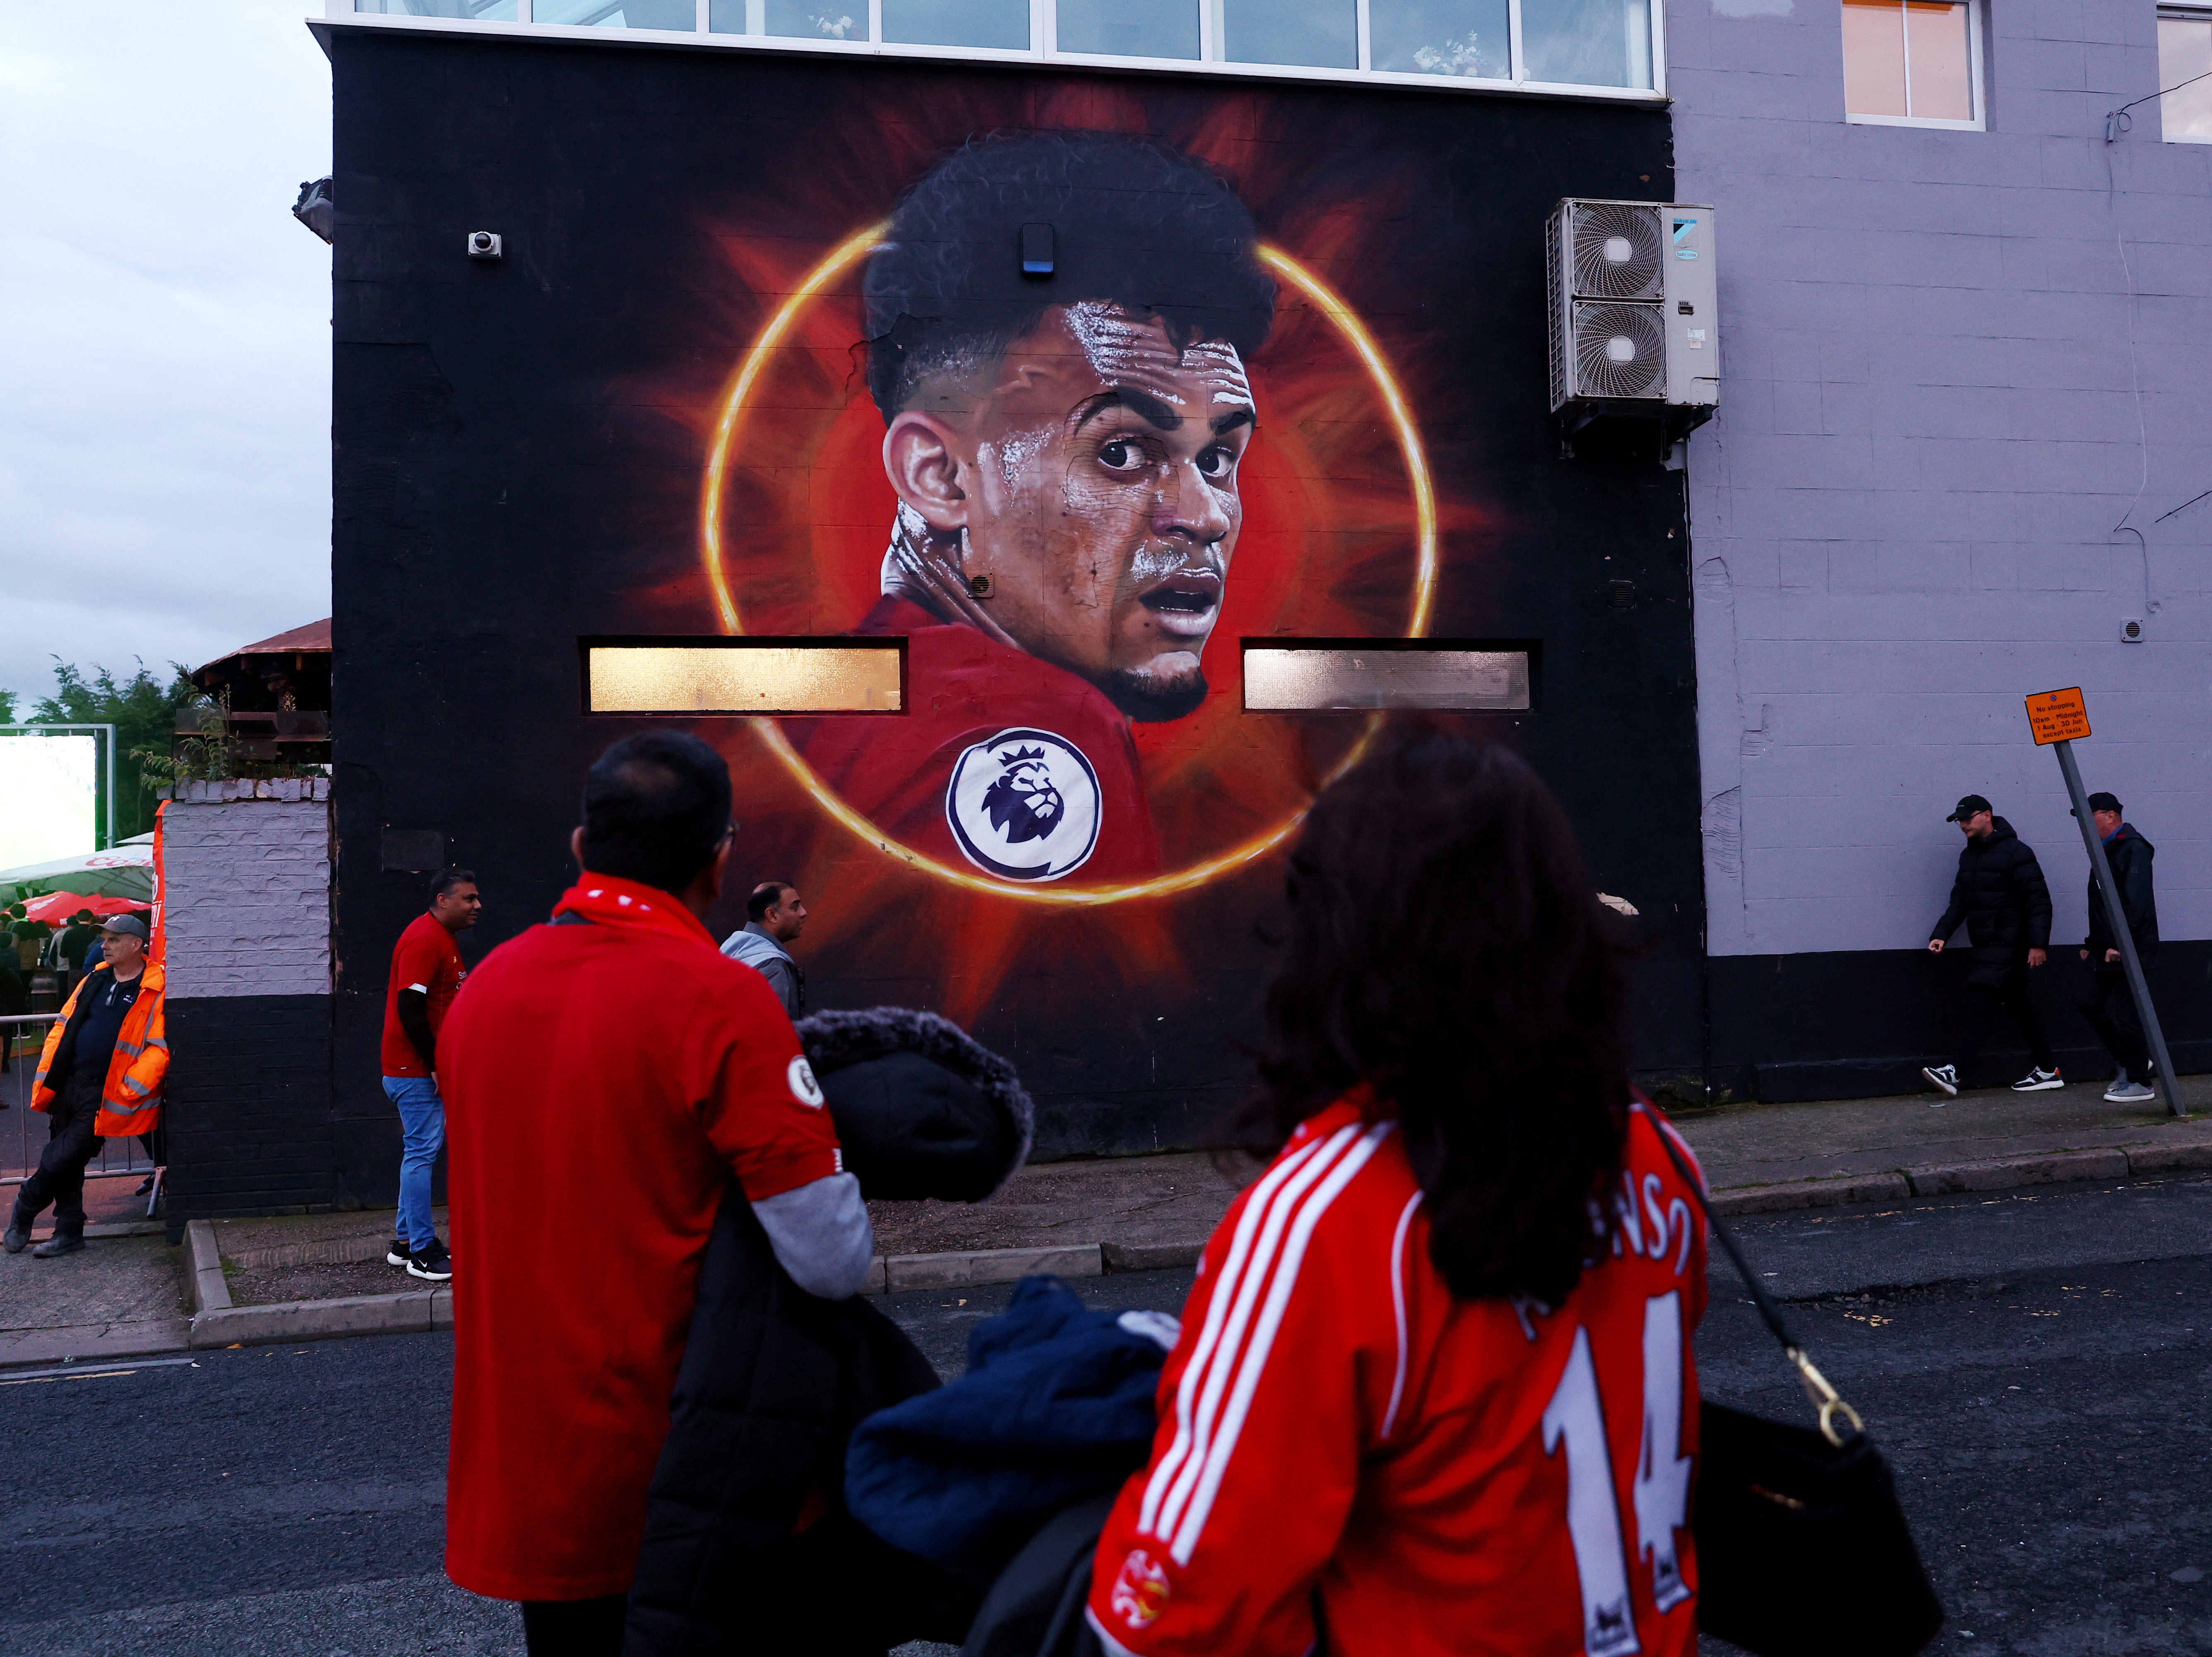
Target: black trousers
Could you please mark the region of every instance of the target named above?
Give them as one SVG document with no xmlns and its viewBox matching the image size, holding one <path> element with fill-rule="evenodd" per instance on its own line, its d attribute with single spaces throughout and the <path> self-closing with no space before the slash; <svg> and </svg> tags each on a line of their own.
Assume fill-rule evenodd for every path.
<svg viewBox="0 0 2212 1657">
<path fill-rule="evenodd" d="M 2132 1080 L 2143 1081 L 2151 1069 L 2147 1038 L 2123 967 L 2100 964 L 2092 968 L 2089 987 L 2079 1005 L 2079 1011 L 2117 1064 L 2125 1068 Z"/>
<path fill-rule="evenodd" d="M 581 1600 L 523 1602 L 521 1608 L 527 1657 L 620 1657 L 623 1648 L 628 1596 L 620 1594 Z"/>
<path fill-rule="evenodd" d="M 94 1132 L 105 1066 L 87 1077 L 73 1073 L 49 1112 L 49 1139 L 41 1154 L 38 1168 L 19 1187 L 18 1204 L 27 1217 L 34 1217 L 52 1204 L 57 1232 L 82 1236 L 86 1221 L 82 1199 L 85 1169 L 100 1151 L 100 1142 Z"/>
<path fill-rule="evenodd" d="M 1968 1006 L 1954 1062 L 1962 1085 L 1968 1068 L 1993 1029 L 2000 1011 L 2010 1012 L 2027 1041 L 2035 1065 L 2044 1070 L 2056 1070 L 2056 1057 L 2045 1036 L 2028 986 L 2029 970 L 2023 958 L 1994 984 L 1979 983 L 1970 978 L 1967 984 Z"/>
</svg>

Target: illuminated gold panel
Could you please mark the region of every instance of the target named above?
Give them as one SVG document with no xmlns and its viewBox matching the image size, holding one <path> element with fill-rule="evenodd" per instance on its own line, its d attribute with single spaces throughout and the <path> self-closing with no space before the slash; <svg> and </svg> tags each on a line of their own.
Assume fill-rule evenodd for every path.
<svg viewBox="0 0 2212 1657">
<path fill-rule="evenodd" d="M 896 646 L 594 646 L 588 647 L 588 707 L 591 713 L 651 714 L 710 713 L 751 714 L 847 712 L 896 713 L 902 710 L 901 652 Z"/>
<path fill-rule="evenodd" d="M 1522 711 L 1531 707 L 1528 659 L 1526 652 L 1432 648 L 1376 649 L 1246 646 L 1243 654 L 1244 707 L 1255 711 L 1439 709 Z"/>
</svg>

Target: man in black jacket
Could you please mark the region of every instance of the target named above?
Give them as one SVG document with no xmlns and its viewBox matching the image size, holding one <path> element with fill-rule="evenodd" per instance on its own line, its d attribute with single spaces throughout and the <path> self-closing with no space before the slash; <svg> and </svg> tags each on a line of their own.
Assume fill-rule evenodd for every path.
<svg viewBox="0 0 2212 1657">
<path fill-rule="evenodd" d="M 1988 1036 L 2001 1007 L 2010 1011 L 2028 1041 L 2033 1068 L 2012 1088 L 2021 1092 L 2056 1089 L 2064 1085 L 2027 988 L 2027 971 L 2045 965 L 2052 912 L 2047 886 L 2034 854 L 1982 795 L 1964 796 L 1947 821 L 1958 822 L 1966 837 L 1948 907 L 1932 931 L 1927 948 L 1939 954 L 1962 920 L 1967 924 L 1973 964 L 1966 980 L 1971 1004 L 1954 1063 L 1923 1067 L 1923 1074 L 1944 1096 L 1938 1104 L 1956 1095 L 1964 1072 Z"/>
<path fill-rule="evenodd" d="M 2115 1103 L 2144 1103 L 2157 1098 L 2146 1079 L 2153 1071 L 2147 1041 L 2093 870 L 2087 892 L 2088 929 L 2081 958 L 2090 965 L 2090 985 L 2079 1010 L 2117 1064 L 2117 1074 L 2103 1098 Z M 2092 819 L 2101 839 L 2139 962 L 2147 968 L 2157 953 L 2159 938 L 2153 881 L 2154 847 L 2124 819 L 2122 805 L 2114 795 L 2102 791 L 2087 796 Z"/>
</svg>

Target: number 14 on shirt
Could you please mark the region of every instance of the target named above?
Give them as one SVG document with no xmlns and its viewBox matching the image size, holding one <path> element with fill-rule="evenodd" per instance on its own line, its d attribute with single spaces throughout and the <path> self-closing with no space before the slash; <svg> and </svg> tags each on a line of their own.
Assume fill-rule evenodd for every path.
<svg viewBox="0 0 2212 1657">
<path fill-rule="evenodd" d="M 1628 1563 L 1615 1494 L 1616 1486 L 1588 1330 L 1577 1327 L 1565 1372 L 1542 1418 L 1543 1447 L 1548 1455 L 1565 1445 L 1568 1475 L 1567 1524 L 1580 1585 L 1587 1657 L 1626 1657 L 1639 1650 L 1628 1585 Z M 1670 1291 L 1646 1302 L 1642 1346 L 1643 1406 L 1641 1443 L 1632 1492 L 1638 1535 L 1638 1557 L 1650 1562 L 1656 1608 L 1662 1613 L 1690 1595 L 1679 1569 L 1676 1534 L 1686 1524 L 1693 1461 L 1679 1453 L 1684 1392 L 1680 1292 Z"/>
</svg>

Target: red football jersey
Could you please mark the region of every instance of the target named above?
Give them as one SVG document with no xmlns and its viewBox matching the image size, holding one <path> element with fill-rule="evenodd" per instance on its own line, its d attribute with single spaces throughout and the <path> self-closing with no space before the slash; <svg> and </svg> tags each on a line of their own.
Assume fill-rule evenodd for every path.
<svg viewBox="0 0 2212 1657">
<path fill-rule="evenodd" d="M 831 790 L 887 836 L 945 863 L 1016 884 L 1062 879 L 1091 885 L 1145 879 L 1160 872 L 1159 849 L 1127 718 L 1088 681 L 965 625 L 945 624 L 910 600 L 885 598 L 855 631 L 860 634 L 907 636 L 907 712 L 898 716 L 789 721 L 793 744 Z"/>
<path fill-rule="evenodd" d="M 1698 1424 L 1691 1336 L 1705 1304 L 1705 1229 L 1694 1202 L 1658 1143 L 1661 1119 L 1639 1104 L 1631 1122 L 1614 1248 L 1556 1309 L 1507 1299 L 1456 1300 L 1430 1259 L 1428 1217 L 1394 1122 L 1364 1115 L 1356 1095 L 1309 1120 L 1258 1181 L 1242 1193 L 1209 1241 L 1158 1391 L 1160 1422 L 1150 1466 L 1123 1489 L 1096 1555 L 1089 1617 L 1111 1653 L 1297 1657 L 1319 1645 L 1335 1657 L 1676 1657 L 1693 1653 L 1696 1570 L 1687 1513 Z"/>
<path fill-rule="evenodd" d="M 441 1035 L 440 1060 L 449 1135 L 455 1353 L 447 1513 L 448 1575 L 464 1588 L 507 1600 L 584 1599 L 627 1591 L 645 1525 L 647 1490 L 664 1440 L 707 1240 L 733 1176 L 744 1199 L 757 1201 L 842 1172 L 836 1131 L 782 1005 L 758 973 L 720 954 L 705 930 L 663 892 L 592 873 L 562 902 L 609 896 L 669 923 L 659 929 L 621 924 L 540 925 L 494 950 L 471 976 Z"/>
<path fill-rule="evenodd" d="M 400 935 L 392 958 L 380 1046 L 381 1074 L 392 1077 L 427 1077 L 430 1072 L 398 1018 L 398 995 L 410 989 L 426 994 L 428 1022 L 434 1038 L 438 1035 L 466 973 L 453 932 L 428 912 L 417 916 Z"/>
</svg>

